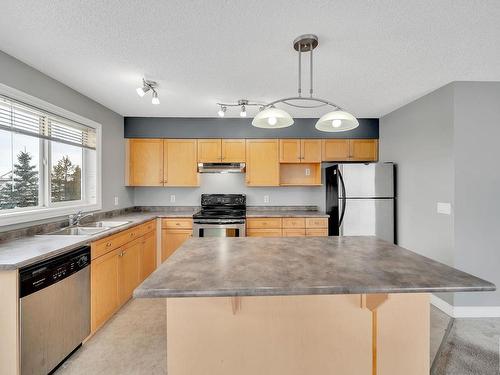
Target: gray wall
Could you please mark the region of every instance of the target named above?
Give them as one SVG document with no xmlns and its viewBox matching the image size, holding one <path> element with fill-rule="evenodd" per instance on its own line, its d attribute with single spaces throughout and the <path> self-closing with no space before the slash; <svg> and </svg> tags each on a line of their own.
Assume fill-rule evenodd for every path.
<svg viewBox="0 0 500 375">
<path fill-rule="evenodd" d="M 497 233 L 500 227 L 500 169 L 498 165 L 498 141 L 500 137 L 500 82 L 453 82 L 381 118 L 380 125 L 380 150 L 381 160 L 392 160 L 398 163 L 398 211 L 399 241 L 402 246 L 490 281 L 500 287 L 500 254 Z M 500 306 L 500 292 L 478 293 L 439 295 L 456 306 Z M 436 202 L 452 202 L 452 216 L 436 213 Z"/>
<path fill-rule="evenodd" d="M 125 138 L 132 138 L 372 138 L 377 139 L 379 135 L 379 119 L 359 119 L 359 127 L 350 131 L 334 133 L 327 133 L 316 130 L 314 126 L 317 119 L 296 118 L 292 126 L 280 129 L 262 129 L 251 126 L 252 118 L 196 118 L 140 117 L 125 117 Z"/>
<path fill-rule="evenodd" d="M 130 207 L 133 203 L 133 190 L 124 186 L 124 169 L 125 151 L 123 135 L 123 117 L 85 96 L 14 58 L 0 51 L 0 82 L 6 85 L 19 90 L 55 105 L 102 124 L 102 202 L 103 210 L 107 210 L 124 207 Z M 119 205 L 115 207 L 114 202 L 115 195 L 119 198 Z"/>
<path fill-rule="evenodd" d="M 454 262 L 453 251 L 453 210 L 451 216 L 438 214 L 436 208 L 437 202 L 453 202 L 454 189 L 453 140 L 453 86 L 447 85 L 381 118 L 380 123 L 380 161 L 396 161 L 398 170 L 397 186 L 398 190 L 398 241 L 401 246 L 452 266 Z M 444 295 L 443 298 L 452 304 L 452 295 Z"/>
<path fill-rule="evenodd" d="M 492 281 L 500 288 L 500 243 L 498 234 L 500 230 L 500 163 L 499 151 L 500 129 L 500 82 L 455 82 L 454 106 L 455 116 L 454 124 L 455 174 L 455 267 Z M 466 306 L 500 306 L 500 292 L 493 293 L 464 293 L 456 294 L 455 299 L 457 305 Z"/>
<path fill-rule="evenodd" d="M 200 174 L 200 187 L 192 188 L 151 188 L 141 187 L 135 188 L 134 197 L 134 201 L 135 205 L 157 205 L 198 206 L 200 203 L 200 195 L 203 193 L 242 193 L 247 195 L 247 204 L 252 206 L 265 205 L 312 205 L 317 206 L 323 209 L 325 204 L 324 187 L 288 187 L 264 188 L 246 187 L 244 179 L 244 174 Z M 264 203 L 264 196 L 269 195 L 270 203 Z M 175 203 L 170 203 L 170 195 L 175 195 Z"/>
</svg>

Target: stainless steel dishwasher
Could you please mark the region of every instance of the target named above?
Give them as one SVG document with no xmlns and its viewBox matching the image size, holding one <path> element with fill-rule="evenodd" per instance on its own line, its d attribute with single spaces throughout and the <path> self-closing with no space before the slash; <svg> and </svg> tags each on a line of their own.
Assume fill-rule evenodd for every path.
<svg viewBox="0 0 500 375">
<path fill-rule="evenodd" d="M 50 373 L 75 350 L 90 333 L 90 246 L 85 246 L 66 254 L 21 269 L 19 274 L 20 284 L 20 334 L 21 356 L 21 375 L 44 375 Z"/>
</svg>

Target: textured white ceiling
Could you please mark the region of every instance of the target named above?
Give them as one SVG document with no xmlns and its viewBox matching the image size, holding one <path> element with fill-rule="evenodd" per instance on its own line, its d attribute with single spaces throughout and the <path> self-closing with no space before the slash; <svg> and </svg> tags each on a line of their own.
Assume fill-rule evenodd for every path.
<svg viewBox="0 0 500 375">
<path fill-rule="evenodd" d="M 500 80 L 500 0 L 439 0 L 388 1 L 348 0 L 341 1 L 267 0 L 143 1 L 121 0 L 56 0 L 48 1 L 3 0 L 1 4 L 0 49 L 123 115 L 134 116 L 216 116 L 216 102 L 244 98 L 266 101 L 295 94 L 297 82 L 297 54 L 292 48 L 292 39 L 305 32 L 319 35 L 320 45 L 315 54 L 315 91 L 317 96 L 334 101 L 359 117 L 379 117 L 451 81 L 458 80 Z M 149 96 L 140 99 L 135 91 L 143 76 L 160 81 L 160 106 L 152 106 Z M 325 109 L 291 114 L 307 117 L 321 116 Z"/>
</svg>

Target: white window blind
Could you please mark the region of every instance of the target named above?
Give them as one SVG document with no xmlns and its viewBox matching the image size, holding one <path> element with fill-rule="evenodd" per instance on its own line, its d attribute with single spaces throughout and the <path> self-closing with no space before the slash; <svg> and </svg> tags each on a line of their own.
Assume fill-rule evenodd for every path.
<svg viewBox="0 0 500 375">
<path fill-rule="evenodd" d="M 0 96 L 0 129 L 11 131 L 68 144 L 92 149 L 96 149 L 96 131 L 95 129 L 68 119 L 55 115 L 4 96 Z"/>
</svg>

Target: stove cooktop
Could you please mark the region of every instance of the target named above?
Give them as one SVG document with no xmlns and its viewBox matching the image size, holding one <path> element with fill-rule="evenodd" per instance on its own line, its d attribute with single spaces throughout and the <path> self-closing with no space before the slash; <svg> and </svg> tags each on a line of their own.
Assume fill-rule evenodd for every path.
<svg viewBox="0 0 500 375">
<path fill-rule="evenodd" d="M 246 216 L 246 210 L 240 209 L 202 209 L 193 215 L 193 219 L 244 219 Z"/>
<path fill-rule="evenodd" d="M 243 194 L 202 194 L 201 199 L 201 203 L 202 209 L 193 215 L 193 219 L 244 219 L 246 216 L 246 196 Z"/>
</svg>

